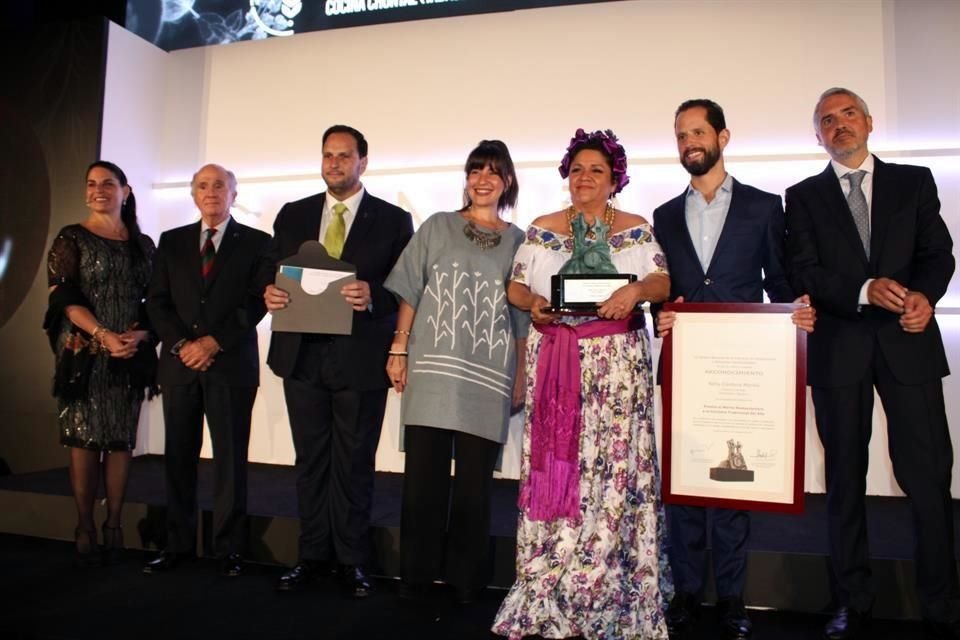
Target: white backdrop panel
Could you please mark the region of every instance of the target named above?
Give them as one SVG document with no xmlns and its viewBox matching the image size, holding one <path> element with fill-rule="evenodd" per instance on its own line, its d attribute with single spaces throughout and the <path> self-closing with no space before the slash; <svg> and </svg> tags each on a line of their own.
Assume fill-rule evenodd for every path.
<svg viewBox="0 0 960 640">
<path fill-rule="evenodd" d="M 830 85 L 849 85 L 869 101 L 876 128 L 870 144 L 882 157 L 931 166 L 939 182 L 945 217 L 956 239 L 960 237 L 960 69 L 960 45 L 945 25 L 959 23 L 960 4 L 928 0 L 862 0 L 840 3 L 830 0 L 637 0 L 338 30 L 166 54 L 128 34 L 111 34 L 106 103 L 111 122 L 120 117 L 124 128 L 106 126 L 102 154 L 128 167 L 140 200 L 144 227 L 155 239 L 161 231 L 196 219 L 186 182 L 198 165 L 212 160 L 235 170 L 241 181 L 235 216 L 242 221 L 268 231 L 281 204 L 324 189 L 319 173 L 320 137 L 328 125 L 344 121 L 364 131 L 371 143 L 370 170 L 363 181 L 369 190 L 412 211 L 417 224 L 434 212 L 460 204 L 462 159 L 478 139 L 496 137 L 506 141 L 520 164 L 521 199 L 512 219 L 522 226 L 541 213 L 563 206 L 567 198 L 555 167 L 575 128 L 614 128 L 630 153 L 632 182 L 619 199 L 622 208 L 645 214 L 682 190 L 688 178 L 676 162 L 672 132 L 673 111 L 684 98 L 708 96 L 723 104 L 733 136 L 727 151 L 729 170 L 740 180 L 777 193 L 799 179 L 821 170 L 826 162 L 812 135 L 811 113 L 817 94 Z M 290 464 L 294 459 L 280 381 L 264 366 L 251 439 L 251 460 Z M 878 409 L 868 485 L 870 493 L 897 493 L 885 449 L 885 425 Z M 397 398 L 391 393 L 377 463 L 382 470 L 402 471 L 402 456 L 397 451 Z M 960 306 L 960 297 L 952 292 L 941 305 L 941 322 L 954 370 L 960 349 L 960 320 L 943 313 Z M 808 422 L 807 489 L 823 490 L 822 462 L 810 408 Z M 158 403 L 150 405 L 140 436 L 142 450 L 162 453 L 162 424 Z M 960 404 L 952 377 L 945 381 L 955 449 L 960 445 Z M 503 474 L 517 476 L 519 421 L 513 421 Z M 269 338 L 269 319 L 259 326 L 261 352 L 265 355 Z M 954 473 L 953 491 L 960 496 L 960 473 Z M 145 77 L 157 84 L 143 88 Z"/>
</svg>

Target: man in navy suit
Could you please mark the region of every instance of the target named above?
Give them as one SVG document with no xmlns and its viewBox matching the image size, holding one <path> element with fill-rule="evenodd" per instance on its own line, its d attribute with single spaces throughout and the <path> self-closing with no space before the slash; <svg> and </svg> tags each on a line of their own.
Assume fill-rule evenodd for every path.
<svg viewBox="0 0 960 640">
<path fill-rule="evenodd" d="M 786 193 L 788 252 L 792 283 L 797 290 L 809 294 L 821 315 L 817 330 L 808 342 L 808 381 L 811 386 L 819 436 L 824 447 L 833 593 L 837 611 L 824 630 L 826 639 L 862 637 L 874 598 L 869 560 L 864 500 L 875 388 L 886 414 L 891 459 L 896 479 L 911 501 L 914 521 L 916 576 L 922 612 L 932 637 L 960 639 L 960 598 L 954 552 L 953 510 L 950 489 L 953 456 L 944 405 L 942 377 L 950 373 L 933 307 L 946 291 L 955 266 L 950 235 L 941 215 L 936 186 L 929 168 L 885 163 L 867 151 L 872 122 L 866 103 L 849 89 L 833 88 L 823 93 L 813 112 L 817 139 L 832 159 L 823 172 L 789 188 Z"/>
<path fill-rule="evenodd" d="M 217 164 L 203 166 L 193 177 L 190 189 L 202 221 L 164 232 L 159 240 L 147 306 L 152 323 L 162 340 L 159 369 L 164 414 L 168 536 L 166 550 L 143 567 L 146 574 L 174 569 L 180 560 L 193 557 L 196 548 L 197 512 L 197 464 L 201 446 L 204 415 L 208 421 L 213 449 L 214 485 L 213 545 L 225 576 L 240 576 L 247 529 L 247 457 L 252 408 L 257 391 L 260 368 L 256 327 L 266 310 L 260 294 L 274 271 L 268 257 L 270 235 L 234 221 L 229 212 L 238 192 L 235 175 Z"/>
<path fill-rule="evenodd" d="M 344 300 L 354 310 L 351 336 L 273 332 L 268 359 L 269 366 L 282 379 L 296 454 L 297 492 L 300 518 L 299 563 L 281 577 L 277 588 L 283 591 L 298 589 L 320 575 L 329 574 L 336 562 L 346 595 L 363 598 L 373 590 L 365 571 L 370 545 L 368 530 L 374 475 L 374 460 L 384 414 L 388 381 L 384 369 L 395 326 L 398 301 L 382 284 L 413 234 L 411 214 L 366 192 L 359 178 L 366 169 L 368 145 L 362 134 L 351 126 L 334 125 L 323 134 L 322 174 L 328 191 L 283 206 L 274 223 L 273 257 L 280 260 L 296 253 L 305 240 L 321 241 L 331 256 L 355 265 L 358 279 L 340 289 Z M 268 310 L 275 311 L 296 303 L 296 299 L 272 284 L 263 292 Z"/>
<path fill-rule="evenodd" d="M 765 290 L 772 302 L 793 302 L 795 297 L 784 270 L 784 217 L 780 197 L 737 182 L 724 168 L 723 151 L 730 139 L 721 107 L 711 100 L 697 99 L 683 102 L 675 113 L 675 134 L 681 163 L 692 179 L 684 193 L 657 208 L 654 213 L 655 234 L 666 256 L 670 271 L 672 301 L 761 303 Z M 724 638 L 738 639 L 750 637 L 753 628 L 743 603 L 749 517 L 745 511 L 677 505 L 667 505 L 670 560 L 677 592 L 666 611 L 672 637 L 684 635 L 697 615 L 707 570 L 707 527 L 710 520 L 713 565 L 717 591 L 720 631 Z M 664 337 L 674 325 L 675 313 L 660 311 L 657 315 L 657 332 Z M 809 331 L 813 328 L 814 312 L 809 306 L 794 313 L 794 322 Z M 806 297 L 795 302 L 809 303 Z"/>
</svg>

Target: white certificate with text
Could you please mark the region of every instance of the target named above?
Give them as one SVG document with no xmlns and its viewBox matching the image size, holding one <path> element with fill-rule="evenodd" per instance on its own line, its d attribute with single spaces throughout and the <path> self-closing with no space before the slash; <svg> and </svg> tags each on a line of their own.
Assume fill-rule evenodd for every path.
<svg viewBox="0 0 960 640">
<path fill-rule="evenodd" d="M 670 304 L 678 319 L 665 343 L 664 400 L 664 473 L 665 499 L 669 502 L 752 509 L 792 511 L 802 507 L 802 498 L 803 442 L 798 436 L 798 425 L 802 426 L 805 394 L 804 378 L 805 368 L 805 335 L 793 325 L 790 315 L 795 305 Z"/>
</svg>

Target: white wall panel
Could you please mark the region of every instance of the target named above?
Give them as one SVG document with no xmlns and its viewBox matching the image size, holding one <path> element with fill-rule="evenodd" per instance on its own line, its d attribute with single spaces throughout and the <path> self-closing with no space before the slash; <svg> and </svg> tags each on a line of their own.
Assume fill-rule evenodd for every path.
<svg viewBox="0 0 960 640">
<path fill-rule="evenodd" d="M 166 53 L 110 22 L 105 84 L 100 158 L 117 163 L 126 175 L 136 198 L 139 222 L 142 230 L 156 240 L 162 227 L 158 223 L 155 200 L 157 195 L 153 187 L 158 170 L 158 151 L 162 146 L 166 108 L 164 98 L 166 83 L 157 79 L 165 79 L 170 60 Z M 159 401 L 144 405 L 140 418 L 136 455 L 163 448 L 163 424 Z"/>
<path fill-rule="evenodd" d="M 324 189 L 319 174 L 320 137 L 327 126 L 340 121 L 359 127 L 371 141 L 370 169 L 364 181 L 370 191 L 412 211 L 418 223 L 435 211 L 457 207 L 462 186 L 460 167 L 467 152 L 482 137 L 506 140 L 520 166 L 521 195 L 514 221 L 522 226 L 541 213 L 563 206 L 567 198 L 555 168 L 575 128 L 614 128 L 630 154 L 632 182 L 620 197 L 622 208 L 645 214 L 682 190 L 688 178 L 676 161 L 672 131 L 673 110 L 684 98 L 709 96 L 724 106 L 733 138 L 727 150 L 728 169 L 740 180 L 776 193 L 827 164 L 813 136 L 811 113 L 818 94 L 831 85 L 848 85 L 868 100 L 876 124 L 870 147 L 886 160 L 929 165 L 938 179 L 944 216 L 955 238 L 960 238 L 960 43 L 953 35 L 960 26 L 960 3 L 935 0 L 732 0 L 635 0 L 329 31 L 166 54 L 165 68 L 150 77 L 167 79 L 157 105 L 144 108 L 143 126 L 152 127 L 154 167 L 143 179 L 154 183 L 153 228 L 157 231 L 196 219 L 185 182 L 202 162 L 219 162 L 237 172 L 241 190 L 234 213 L 241 221 L 269 231 L 281 204 Z M 291 464 L 293 455 L 280 381 L 264 367 L 251 440 L 251 460 Z M 883 415 L 877 408 L 868 485 L 871 493 L 897 493 L 887 456 Z M 960 286 L 938 309 L 952 365 L 960 373 L 960 315 Z M 396 452 L 396 399 L 391 392 L 377 468 L 402 471 L 402 456 Z M 807 488 L 823 490 L 822 459 L 809 407 Z M 945 380 L 955 450 L 960 449 L 960 395 L 952 377 Z M 520 425 L 514 421 L 504 463 L 504 474 L 516 476 Z M 269 318 L 259 328 L 263 355 L 269 341 Z M 111 49 L 131 46 L 128 35 L 111 39 Z M 151 420 L 149 438 L 151 452 L 159 424 Z M 953 492 L 960 496 L 960 473 L 954 473 Z"/>
</svg>

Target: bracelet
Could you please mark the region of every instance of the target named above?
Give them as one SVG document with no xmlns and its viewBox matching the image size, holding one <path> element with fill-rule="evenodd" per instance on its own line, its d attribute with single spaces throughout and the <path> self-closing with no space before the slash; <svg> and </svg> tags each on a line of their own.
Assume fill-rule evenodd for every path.
<svg viewBox="0 0 960 640">
<path fill-rule="evenodd" d="M 410 354 L 406 351 L 388 351 L 388 355 L 393 356 L 397 356 L 406 357 Z"/>
<path fill-rule="evenodd" d="M 395 336 L 396 335 L 404 335 L 409 336 L 411 335 L 410 331 L 406 330 L 398 329 L 393 332 Z"/>
<path fill-rule="evenodd" d="M 107 329 L 101 325 L 98 324 L 91 333 L 91 337 L 94 341 L 98 342 L 102 342 L 101 335 L 107 332 Z"/>
</svg>

